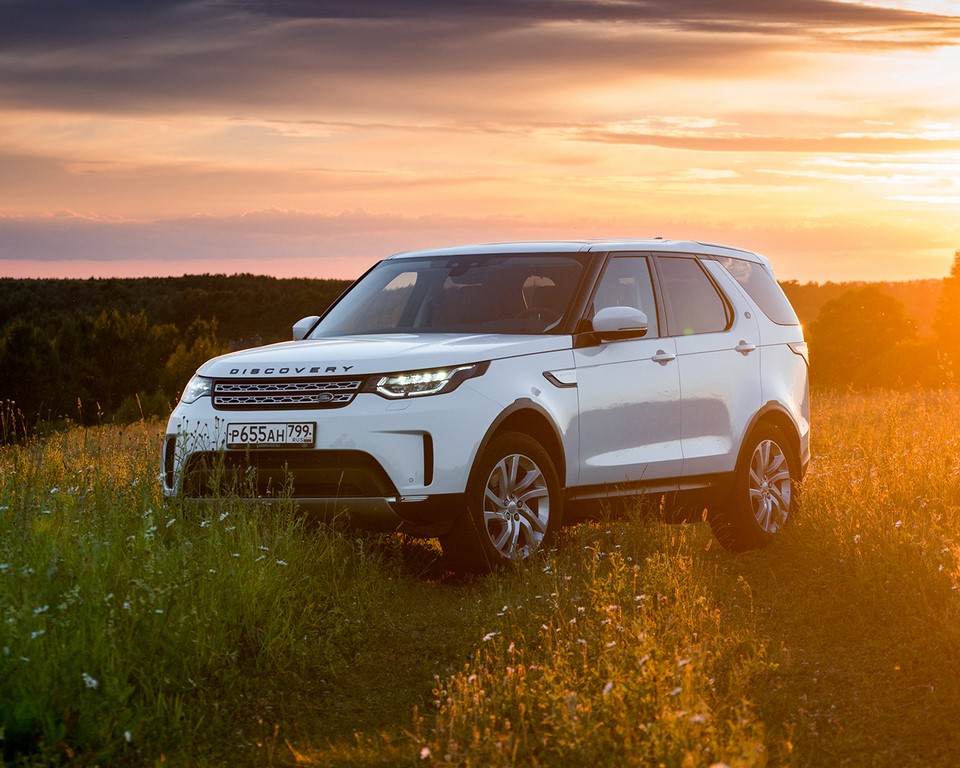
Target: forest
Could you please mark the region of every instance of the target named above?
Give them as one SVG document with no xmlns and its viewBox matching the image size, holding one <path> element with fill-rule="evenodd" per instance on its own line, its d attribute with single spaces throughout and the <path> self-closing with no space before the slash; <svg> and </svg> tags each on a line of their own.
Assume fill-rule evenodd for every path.
<svg viewBox="0 0 960 768">
<path fill-rule="evenodd" d="M 320 313 L 349 285 L 348 281 L 321 279 L 279 279 L 248 274 L 204 275 L 173 278 L 0 280 L 0 392 L 2 441 L 42 425 L 67 421 L 90 424 L 166 416 L 185 382 L 205 359 L 227 351 L 289 339 L 291 325 L 303 316 Z M 956 252 L 950 275 L 942 280 L 857 283 L 782 282 L 804 326 L 811 354 L 811 386 L 816 390 L 861 390 L 947 387 L 955 384 L 960 367 L 960 251 Z"/>
</svg>

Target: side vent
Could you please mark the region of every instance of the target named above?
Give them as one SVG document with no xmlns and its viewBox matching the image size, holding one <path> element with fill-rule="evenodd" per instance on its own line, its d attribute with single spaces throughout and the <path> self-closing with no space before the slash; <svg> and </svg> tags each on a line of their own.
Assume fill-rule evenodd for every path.
<svg viewBox="0 0 960 768">
<path fill-rule="evenodd" d="M 428 433 L 424 433 L 423 438 L 424 464 L 424 485 L 428 486 L 432 484 L 434 476 L 434 446 L 432 436 Z"/>
</svg>

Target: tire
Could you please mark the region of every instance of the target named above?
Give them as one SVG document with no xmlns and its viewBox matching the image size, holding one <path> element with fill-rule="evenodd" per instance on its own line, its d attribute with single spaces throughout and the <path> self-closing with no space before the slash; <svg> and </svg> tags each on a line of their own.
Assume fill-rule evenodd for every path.
<svg viewBox="0 0 960 768">
<path fill-rule="evenodd" d="M 799 508 L 799 461 L 796 453 L 782 431 L 771 425 L 762 425 L 751 433 L 742 451 L 731 494 L 724 503 L 711 510 L 708 518 L 714 534 L 721 545 L 728 550 L 737 552 L 764 547 L 772 543 Z"/>
<path fill-rule="evenodd" d="M 467 488 L 465 509 L 449 533 L 440 539 L 444 555 L 454 569 L 462 572 L 485 573 L 509 563 L 526 560 L 539 550 L 550 544 L 560 526 L 562 515 L 562 496 L 556 469 L 548 453 L 532 438 L 522 433 L 508 432 L 494 438 L 478 459 L 473 469 Z"/>
</svg>

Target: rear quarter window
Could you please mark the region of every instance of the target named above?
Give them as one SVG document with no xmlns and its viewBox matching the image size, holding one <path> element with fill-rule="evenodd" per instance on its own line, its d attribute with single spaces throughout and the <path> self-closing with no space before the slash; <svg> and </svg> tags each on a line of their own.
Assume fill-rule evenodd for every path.
<svg viewBox="0 0 960 768">
<path fill-rule="evenodd" d="M 799 320 L 792 306 L 773 276 L 765 266 L 759 263 L 728 257 L 714 257 L 747 293 L 770 320 L 779 325 L 800 325 Z"/>
</svg>

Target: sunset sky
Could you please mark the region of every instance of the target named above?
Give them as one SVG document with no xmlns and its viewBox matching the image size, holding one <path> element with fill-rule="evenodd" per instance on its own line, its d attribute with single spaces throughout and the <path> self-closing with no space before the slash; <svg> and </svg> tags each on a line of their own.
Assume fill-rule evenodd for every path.
<svg viewBox="0 0 960 768">
<path fill-rule="evenodd" d="M 78 277 L 250 272 L 280 276 L 355 277 L 381 257 L 405 249 L 488 241 L 635 236 L 706 240 L 757 250 L 771 258 L 780 278 L 806 281 L 938 278 L 946 275 L 960 242 L 960 0 L 410 0 L 0 0 L 0 277 Z"/>
</svg>

